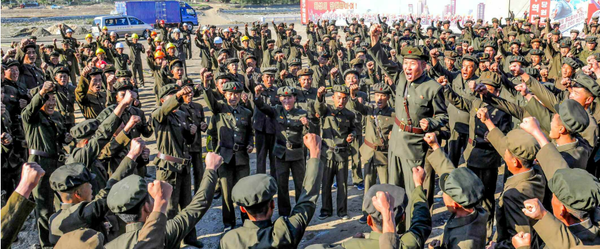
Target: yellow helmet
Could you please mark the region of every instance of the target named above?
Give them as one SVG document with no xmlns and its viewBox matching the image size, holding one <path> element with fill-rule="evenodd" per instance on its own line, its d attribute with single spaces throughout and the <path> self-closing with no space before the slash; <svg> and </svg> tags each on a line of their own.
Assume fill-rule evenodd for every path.
<svg viewBox="0 0 600 249">
<path fill-rule="evenodd" d="M 242 43 L 244 41 L 248 41 L 250 38 L 247 36 L 243 36 L 241 39 Z"/>
<path fill-rule="evenodd" d="M 85 37 L 85 39 L 92 38 L 93 38 L 92 34 L 87 34 Z"/>
<path fill-rule="evenodd" d="M 105 54 L 105 52 L 102 48 L 98 48 L 96 51 L 96 55 L 101 54 Z"/>
<path fill-rule="evenodd" d="M 138 34 L 134 33 L 133 35 L 132 33 L 132 39 L 139 39 L 139 38 Z"/>
<path fill-rule="evenodd" d="M 156 39 L 155 37 L 153 41 L 156 42 L 162 42 L 161 38 L 160 37 L 156 37 Z"/>
<path fill-rule="evenodd" d="M 108 30 L 107 26 L 105 26 L 101 29 L 104 30 Z"/>
<path fill-rule="evenodd" d="M 174 43 L 169 42 L 166 47 L 166 49 L 175 48 L 177 47 L 173 44 Z"/>
</svg>

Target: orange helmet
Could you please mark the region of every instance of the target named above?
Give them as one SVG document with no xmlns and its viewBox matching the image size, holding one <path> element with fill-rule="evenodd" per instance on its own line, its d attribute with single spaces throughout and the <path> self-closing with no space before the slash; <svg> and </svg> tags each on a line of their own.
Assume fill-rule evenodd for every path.
<svg viewBox="0 0 600 249">
<path fill-rule="evenodd" d="M 156 59 L 161 58 L 165 58 L 165 56 L 164 52 L 160 51 L 156 51 L 154 54 L 154 58 Z"/>
<path fill-rule="evenodd" d="M 156 31 L 152 31 L 150 36 L 153 37 L 157 36 L 157 32 Z"/>
</svg>

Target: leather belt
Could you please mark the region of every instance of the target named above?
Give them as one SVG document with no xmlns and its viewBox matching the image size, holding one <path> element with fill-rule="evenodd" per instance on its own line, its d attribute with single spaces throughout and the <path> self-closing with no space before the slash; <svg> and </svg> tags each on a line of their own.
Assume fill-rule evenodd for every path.
<svg viewBox="0 0 600 249">
<path fill-rule="evenodd" d="M 388 146 L 382 145 L 384 146 L 379 146 L 372 143 L 365 139 L 364 142 L 364 144 L 373 149 L 377 151 L 382 151 L 387 150 Z"/>
<path fill-rule="evenodd" d="M 231 149 L 235 152 L 241 151 L 239 150 L 242 149 L 246 149 L 247 145 L 240 144 L 236 143 L 233 147 L 229 147 L 222 145 L 219 146 L 226 148 Z"/>
<path fill-rule="evenodd" d="M 470 138 L 468 139 L 468 143 L 472 145 L 474 147 L 482 149 L 494 149 L 493 145 L 492 144 L 487 142 L 483 143 L 481 142 L 477 142 L 477 140 L 474 140 Z"/>
<path fill-rule="evenodd" d="M 161 159 L 164 160 L 174 163 L 180 164 L 187 165 L 190 163 L 190 159 L 187 159 L 175 157 L 169 155 L 163 154 L 159 152 L 157 156 Z"/>
<path fill-rule="evenodd" d="M 288 141 L 285 142 L 287 143 L 278 143 L 279 145 L 284 146 L 288 149 L 292 150 L 293 149 L 298 149 L 303 147 L 303 144 L 294 144 Z"/>
<path fill-rule="evenodd" d="M 335 151 L 333 152 L 338 153 L 343 152 L 347 150 L 347 147 L 331 147 L 327 148 L 331 151 Z"/>
<path fill-rule="evenodd" d="M 406 132 L 408 132 L 416 134 L 423 134 L 424 132 L 424 130 L 420 128 L 413 127 L 412 125 L 407 125 L 403 122 L 395 118 L 395 122 L 399 127 L 402 130 Z"/>
<path fill-rule="evenodd" d="M 47 158 L 57 158 L 59 162 L 64 162 L 65 160 L 65 156 L 62 154 L 56 155 L 52 155 L 46 152 L 39 150 L 29 149 L 29 154 Z"/>
</svg>

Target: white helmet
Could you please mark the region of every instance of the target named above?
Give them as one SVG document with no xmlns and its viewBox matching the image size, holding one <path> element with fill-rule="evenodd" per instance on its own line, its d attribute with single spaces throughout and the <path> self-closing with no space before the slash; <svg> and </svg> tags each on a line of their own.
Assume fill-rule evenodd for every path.
<svg viewBox="0 0 600 249">
<path fill-rule="evenodd" d="M 69 29 L 68 30 L 67 28 L 66 33 L 73 33 L 73 30 Z"/>
<path fill-rule="evenodd" d="M 217 44 L 222 44 L 223 42 L 221 37 L 215 37 L 214 39 L 214 43 Z"/>
<path fill-rule="evenodd" d="M 189 25 L 187 23 L 182 23 L 184 24 L 181 26 L 186 27 Z"/>
<path fill-rule="evenodd" d="M 115 48 L 124 48 L 123 44 L 119 42 L 120 43 L 116 43 Z"/>
<path fill-rule="evenodd" d="M 174 28 L 176 29 L 173 29 L 173 33 L 180 33 L 180 30 L 178 28 Z"/>
<path fill-rule="evenodd" d="M 112 31 L 110 34 L 110 36 L 116 36 L 117 35 L 116 32 Z"/>
<path fill-rule="evenodd" d="M 202 31 L 204 31 L 208 30 L 208 26 L 203 26 L 202 29 Z"/>
</svg>

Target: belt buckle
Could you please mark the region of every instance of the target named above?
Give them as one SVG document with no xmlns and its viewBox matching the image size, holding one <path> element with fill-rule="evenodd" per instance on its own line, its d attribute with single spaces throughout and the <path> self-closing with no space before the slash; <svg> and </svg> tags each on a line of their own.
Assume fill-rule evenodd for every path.
<svg viewBox="0 0 600 249">
<path fill-rule="evenodd" d="M 293 144 L 291 142 L 287 141 L 286 144 L 286 148 L 290 150 L 294 149 L 293 148 Z"/>
<path fill-rule="evenodd" d="M 334 150 L 335 153 L 340 153 L 341 149 L 341 147 L 335 147 Z"/>
<path fill-rule="evenodd" d="M 65 155 L 64 154 L 60 154 L 58 158 L 59 163 L 60 162 L 64 162 L 65 160 Z"/>
<path fill-rule="evenodd" d="M 239 151 L 239 145 L 238 144 L 234 144 L 233 149 L 234 153 L 235 152 Z"/>
</svg>

